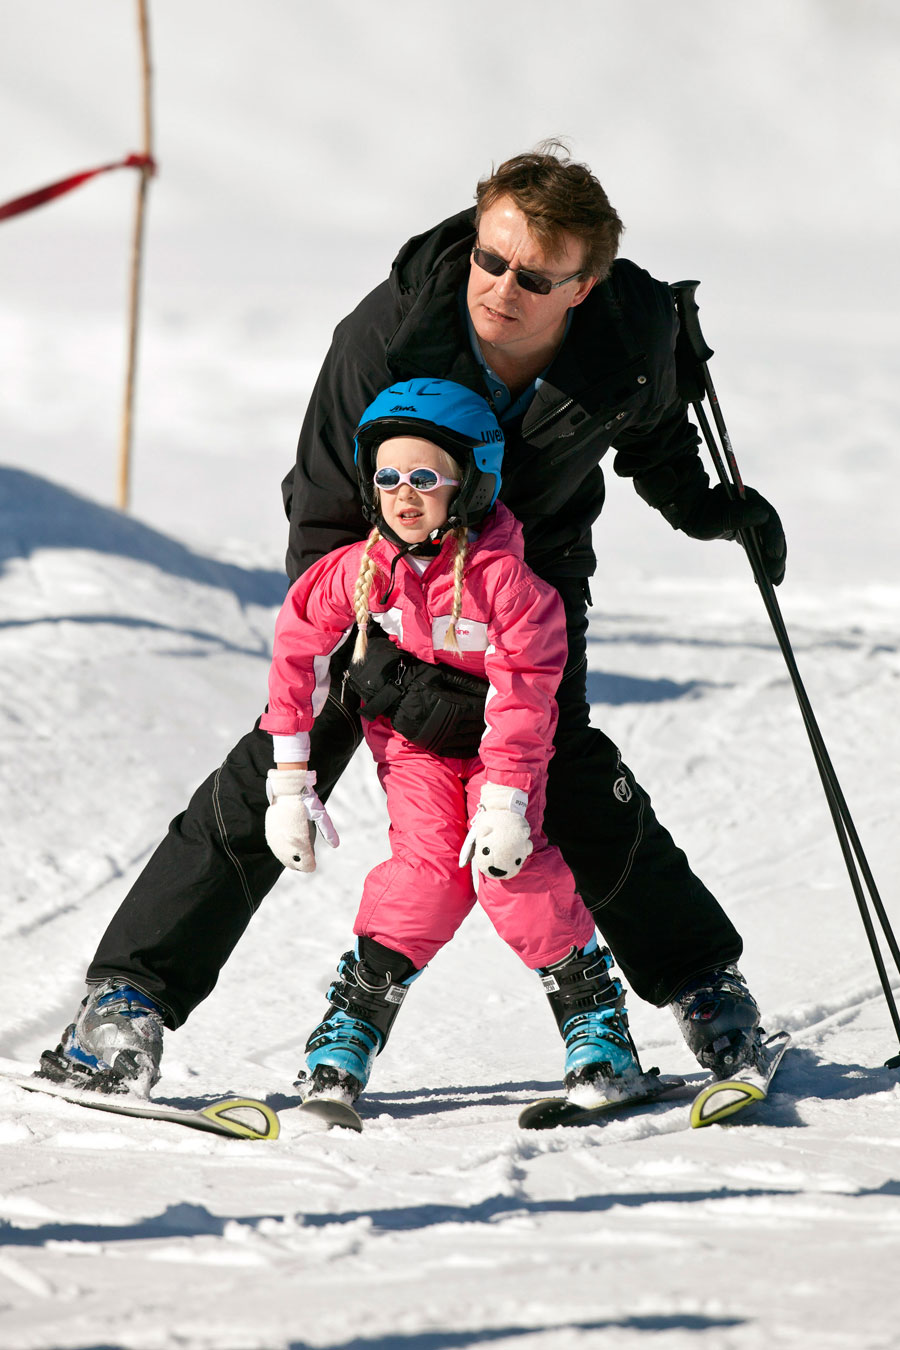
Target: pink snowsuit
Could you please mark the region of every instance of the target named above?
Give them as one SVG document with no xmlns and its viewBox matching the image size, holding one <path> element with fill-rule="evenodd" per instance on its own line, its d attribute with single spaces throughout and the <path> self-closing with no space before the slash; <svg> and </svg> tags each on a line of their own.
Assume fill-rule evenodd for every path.
<svg viewBox="0 0 900 1350">
<path fill-rule="evenodd" d="M 593 920 L 576 893 L 572 873 L 542 833 L 547 771 L 557 716 L 555 697 L 567 653 L 563 606 L 558 594 L 524 564 L 521 527 L 502 502 L 497 504 L 467 553 L 461 616 L 456 625 L 459 651 L 442 648 L 452 609 L 454 540 L 448 538 L 421 576 L 406 558 L 400 560 L 388 591 L 389 569 L 398 549 L 383 539 L 371 551 L 379 567 L 369 595 L 370 615 L 399 647 L 430 663 L 442 662 L 489 679 L 486 725 L 477 758 L 463 759 L 436 756 L 402 739 L 385 716 L 362 723 L 388 803 L 392 856 L 368 873 L 354 930 L 402 953 L 420 969 L 449 941 L 476 901 L 470 867 L 459 867 L 458 857 L 484 781 L 520 788 L 528 793 L 527 816 L 534 848 L 517 877 L 501 881 L 478 874 L 479 900 L 500 935 L 531 969 L 558 961 L 593 936 Z M 353 595 L 365 544 L 359 541 L 322 557 L 292 587 L 278 616 L 269 682 L 269 706 L 260 723 L 269 734 L 288 736 L 309 730 L 327 694 L 329 657 L 354 627 Z"/>
</svg>

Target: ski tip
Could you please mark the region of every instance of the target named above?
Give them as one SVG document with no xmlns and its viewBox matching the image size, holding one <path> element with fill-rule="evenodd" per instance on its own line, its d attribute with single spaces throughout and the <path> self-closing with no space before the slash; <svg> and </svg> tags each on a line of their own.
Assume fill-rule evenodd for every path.
<svg viewBox="0 0 900 1350">
<path fill-rule="evenodd" d="M 260 1140 L 273 1140 L 278 1138 L 280 1131 L 278 1116 L 267 1104 L 256 1100 L 240 1098 L 232 1098 L 217 1102 L 203 1109 L 202 1114 L 219 1128 L 237 1137 Z"/>
<path fill-rule="evenodd" d="M 700 1128 L 719 1121 L 743 1109 L 754 1102 L 764 1100 L 766 1096 L 766 1092 L 752 1084 L 738 1081 L 730 1082 L 725 1081 L 713 1084 L 699 1094 L 692 1103 L 690 1115 L 690 1123 L 693 1128 Z"/>
</svg>

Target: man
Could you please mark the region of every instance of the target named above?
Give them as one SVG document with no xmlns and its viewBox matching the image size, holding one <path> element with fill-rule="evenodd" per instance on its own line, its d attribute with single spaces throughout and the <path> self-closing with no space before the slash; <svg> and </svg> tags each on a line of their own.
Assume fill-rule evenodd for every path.
<svg viewBox="0 0 900 1350">
<path fill-rule="evenodd" d="M 655 816 L 649 799 L 604 733 L 590 726 L 585 684 L 588 580 L 595 568 L 590 531 L 605 499 L 600 459 L 613 447 L 615 468 L 670 525 L 700 539 L 733 538 L 739 528 L 756 527 L 770 577 L 777 585 L 784 573 L 785 540 L 775 511 L 752 489 L 737 502 L 709 483 L 675 380 L 676 317 L 669 289 L 630 262 L 615 261 L 622 224 L 595 177 L 554 142 L 509 160 L 478 186 L 475 205 L 405 244 L 390 274 L 338 327 L 313 392 L 299 440 L 296 466 L 282 487 L 290 528 L 287 570 L 292 581 L 324 553 L 367 534 L 353 454 L 354 430 L 362 411 L 387 384 L 420 376 L 453 379 L 487 396 L 506 433 L 501 497 L 523 524 L 526 562 L 561 593 L 567 614 L 569 658 L 558 694 L 559 722 L 549 780 L 545 829 L 573 870 L 580 892 L 635 993 L 659 1006 L 670 1003 L 699 1062 L 723 1075 L 750 1052 L 758 1033 L 759 1011 L 734 963 L 743 949 L 740 935 Z M 265 776 L 273 764 L 271 739 L 257 728 L 242 739 L 178 817 L 112 920 L 88 972 L 89 998 L 63 1040 L 63 1068 L 80 1059 L 88 1070 L 132 1074 L 147 1091 L 157 1076 L 163 1025 L 176 1028 L 209 992 L 248 921 L 282 870 L 264 841 Z M 325 800 L 361 738 L 356 707 L 341 678 L 349 654 L 334 657 L 330 694 L 312 732 L 310 762 Z"/>
</svg>

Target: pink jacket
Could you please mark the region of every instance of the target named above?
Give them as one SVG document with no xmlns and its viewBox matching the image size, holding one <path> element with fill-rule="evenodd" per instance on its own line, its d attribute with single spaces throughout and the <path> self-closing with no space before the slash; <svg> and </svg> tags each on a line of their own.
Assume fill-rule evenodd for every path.
<svg viewBox="0 0 900 1350">
<path fill-rule="evenodd" d="M 396 567 L 392 589 L 385 597 L 390 567 L 398 549 L 383 539 L 372 550 L 380 568 L 370 591 L 370 614 L 399 647 L 430 663 L 444 663 L 487 678 L 490 685 L 486 708 L 486 728 L 478 753 L 491 781 L 530 790 L 543 780 L 550 759 L 557 714 L 555 695 L 568 654 L 563 607 L 557 591 L 539 579 L 524 563 L 521 527 L 502 502 L 497 504 L 467 554 L 461 617 L 456 626 L 460 651 L 442 648 L 452 609 L 454 541 L 448 538 L 421 577 L 404 558 Z M 273 659 L 269 679 L 269 708 L 260 721 L 263 730 L 279 736 L 308 731 L 327 697 L 329 658 L 355 626 L 352 598 L 365 543 L 359 542 L 331 552 L 307 570 L 290 589 L 276 623 Z"/>
</svg>

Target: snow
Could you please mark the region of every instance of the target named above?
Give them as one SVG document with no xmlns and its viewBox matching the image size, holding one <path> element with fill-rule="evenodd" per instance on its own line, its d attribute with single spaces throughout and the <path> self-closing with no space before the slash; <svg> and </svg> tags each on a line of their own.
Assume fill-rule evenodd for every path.
<svg viewBox="0 0 900 1350">
<path fill-rule="evenodd" d="M 0 1070 L 32 1064 L 72 1015 L 97 937 L 174 814 L 261 709 L 285 537 L 278 487 L 333 323 L 382 275 L 403 239 L 462 206 L 491 162 L 557 132 L 598 171 L 628 225 L 624 253 L 669 280 L 694 275 L 717 386 L 745 478 L 777 502 L 790 536 L 788 578 L 779 595 L 802 675 L 889 914 L 897 924 L 900 646 L 896 486 L 898 475 L 898 12 L 888 0 L 725 6 L 714 0 L 569 3 L 548 14 L 532 0 L 425 10 L 404 0 L 243 7 L 184 0 L 152 7 L 160 178 L 151 186 L 132 514 L 113 508 L 133 178 L 115 173 L 0 229 L 0 787 L 3 791 Z M 881 1065 L 898 1048 L 785 668 L 740 549 L 678 537 L 610 473 L 589 644 L 593 715 L 616 739 L 675 835 L 745 934 L 744 967 L 771 1027 L 795 1037 L 766 1105 L 737 1124 L 690 1132 L 677 1101 L 581 1131 L 518 1132 L 517 1109 L 558 1085 L 561 1050 L 541 989 L 476 912 L 415 987 L 362 1103 L 365 1133 L 312 1130 L 291 1111 L 292 1081 L 336 960 L 347 944 L 363 873 L 384 852 L 385 810 L 369 763 L 359 755 L 331 801 L 342 844 L 312 878 L 285 877 L 267 899 L 211 996 L 167 1043 L 160 1097 L 187 1105 L 233 1090 L 284 1108 L 279 1142 L 227 1141 L 160 1123 L 104 1117 L 0 1083 L 0 1343 L 21 1350 L 339 1350 L 443 1350 L 449 1347 L 884 1350 L 897 1344 L 896 1260 L 900 1246 L 900 1076 Z M 134 10 L 111 0 L 49 1 L 8 14 L 2 50 L 0 200 L 139 147 Z M 702 1082 L 668 1012 L 629 1001 L 643 1061 Z"/>
</svg>

